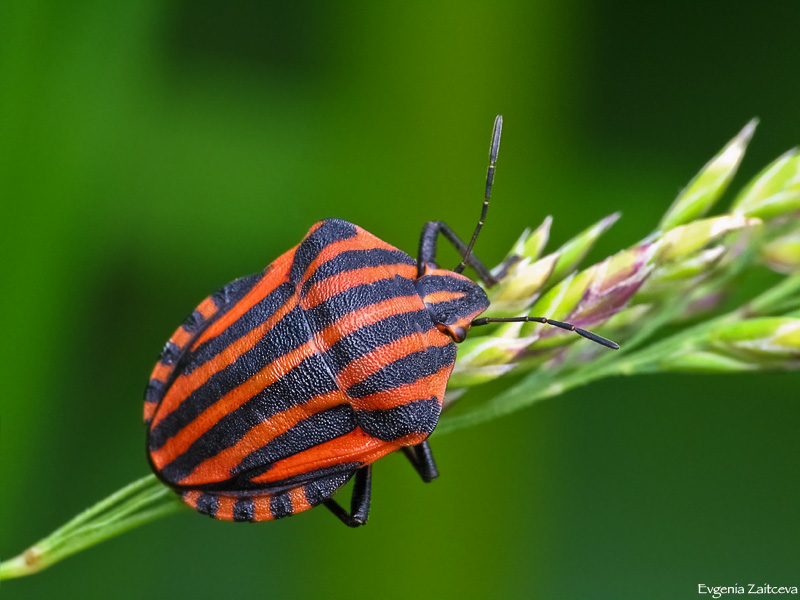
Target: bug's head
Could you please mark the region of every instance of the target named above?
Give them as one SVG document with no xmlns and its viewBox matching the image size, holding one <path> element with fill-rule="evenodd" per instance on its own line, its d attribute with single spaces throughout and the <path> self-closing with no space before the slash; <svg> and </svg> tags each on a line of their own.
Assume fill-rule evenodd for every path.
<svg viewBox="0 0 800 600">
<path fill-rule="evenodd" d="M 465 339 L 472 321 L 489 307 L 489 300 L 484 290 L 478 285 L 467 277 L 449 270 L 426 267 L 423 276 L 416 280 L 416 289 L 437 328 L 451 337 L 455 342 L 460 343 Z"/>
</svg>

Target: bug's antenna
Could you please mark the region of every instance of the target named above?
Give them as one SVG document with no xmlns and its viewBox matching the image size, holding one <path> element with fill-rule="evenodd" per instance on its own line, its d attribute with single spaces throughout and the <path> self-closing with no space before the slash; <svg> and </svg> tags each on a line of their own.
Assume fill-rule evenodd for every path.
<svg viewBox="0 0 800 600">
<path fill-rule="evenodd" d="M 461 262 L 453 271 L 460 274 L 464 269 L 467 261 L 471 253 L 479 233 L 484 223 L 488 209 L 497 158 L 499 149 L 503 120 L 502 116 L 498 115 L 495 119 L 493 129 L 489 157 L 489 166 L 487 172 L 485 192 L 485 197 L 482 208 L 480 220 L 478 222 L 471 239 L 465 251 Z"/>
<path fill-rule="evenodd" d="M 572 331 L 585 338 L 608 348 L 616 350 L 619 349 L 619 345 L 612 341 L 597 335 L 587 330 L 579 328 L 570 323 L 557 321 L 542 317 L 515 317 L 511 318 L 480 318 L 472 321 L 471 326 L 479 326 L 497 322 L 533 322 L 551 325 L 565 330 Z"/>
</svg>

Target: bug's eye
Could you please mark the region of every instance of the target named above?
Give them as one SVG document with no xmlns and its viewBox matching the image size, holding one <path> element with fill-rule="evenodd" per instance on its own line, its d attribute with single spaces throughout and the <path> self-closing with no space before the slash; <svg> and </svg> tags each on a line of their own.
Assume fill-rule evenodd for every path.
<svg viewBox="0 0 800 600">
<path fill-rule="evenodd" d="M 437 328 L 451 337 L 455 343 L 459 343 L 463 342 L 466 338 L 468 332 L 468 328 L 460 325 L 453 326 L 441 325 L 437 325 Z"/>
</svg>

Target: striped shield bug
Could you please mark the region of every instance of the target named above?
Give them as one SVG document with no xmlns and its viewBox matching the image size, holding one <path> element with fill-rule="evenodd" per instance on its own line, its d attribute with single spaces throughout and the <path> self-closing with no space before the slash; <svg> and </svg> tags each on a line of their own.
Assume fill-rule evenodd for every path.
<svg viewBox="0 0 800 600">
<path fill-rule="evenodd" d="M 494 124 L 482 214 L 468 245 L 444 222 L 429 222 L 423 227 L 417 260 L 357 226 L 334 218 L 315 224 L 302 241 L 259 273 L 234 281 L 201 302 L 168 341 L 150 378 L 144 403 L 148 458 L 156 475 L 199 512 L 219 519 L 250 522 L 282 518 L 323 504 L 348 526 L 364 525 L 369 514 L 372 463 L 387 454 L 401 449 L 426 483 L 439 476 L 427 439 L 437 425 L 447 382 L 456 358 L 456 344 L 464 340 L 471 327 L 498 321 L 532 321 L 562 327 L 613 349 L 614 343 L 573 325 L 538 317 L 478 318 L 490 305 L 483 288 L 460 273 L 469 265 L 487 288 L 498 281 L 472 253 L 488 209 L 503 120 L 499 115 Z M 440 269 L 436 261 L 438 236 L 442 235 L 463 257 L 454 270 Z M 355 476 L 349 513 L 332 498 L 334 492 Z"/>
</svg>

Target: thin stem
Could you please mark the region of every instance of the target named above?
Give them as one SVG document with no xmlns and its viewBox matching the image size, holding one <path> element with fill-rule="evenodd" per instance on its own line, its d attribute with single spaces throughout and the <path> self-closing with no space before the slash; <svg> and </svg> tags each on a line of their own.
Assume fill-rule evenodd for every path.
<svg viewBox="0 0 800 600">
<path fill-rule="evenodd" d="M 181 510 L 183 506 L 176 495 L 157 480 L 155 476 L 151 475 L 140 479 L 116 492 L 78 515 L 66 524 L 38 542 L 18 556 L 0 563 L 0 580 L 28 575 L 39 571 L 71 555 L 119 534 L 161 517 Z"/>
<path fill-rule="evenodd" d="M 792 310 L 798 306 L 798 292 L 800 292 L 800 271 L 785 278 L 743 306 L 736 314 L 741 318 L 745 318 L 753 316 L 768 315 L 784 311 Z"/>
<path fill-rule="evenodd" d="M 76 529 L 81 525 L 120 502 L 137 494 L 142 490 L 146 491 L 153 483 L 153 476 L 148 476 L 135 481 L 119 490 L 91 507 L 83 511 L 70 521 L 49 536 L 50 539 L 63 536 Z"/>
</svg>

